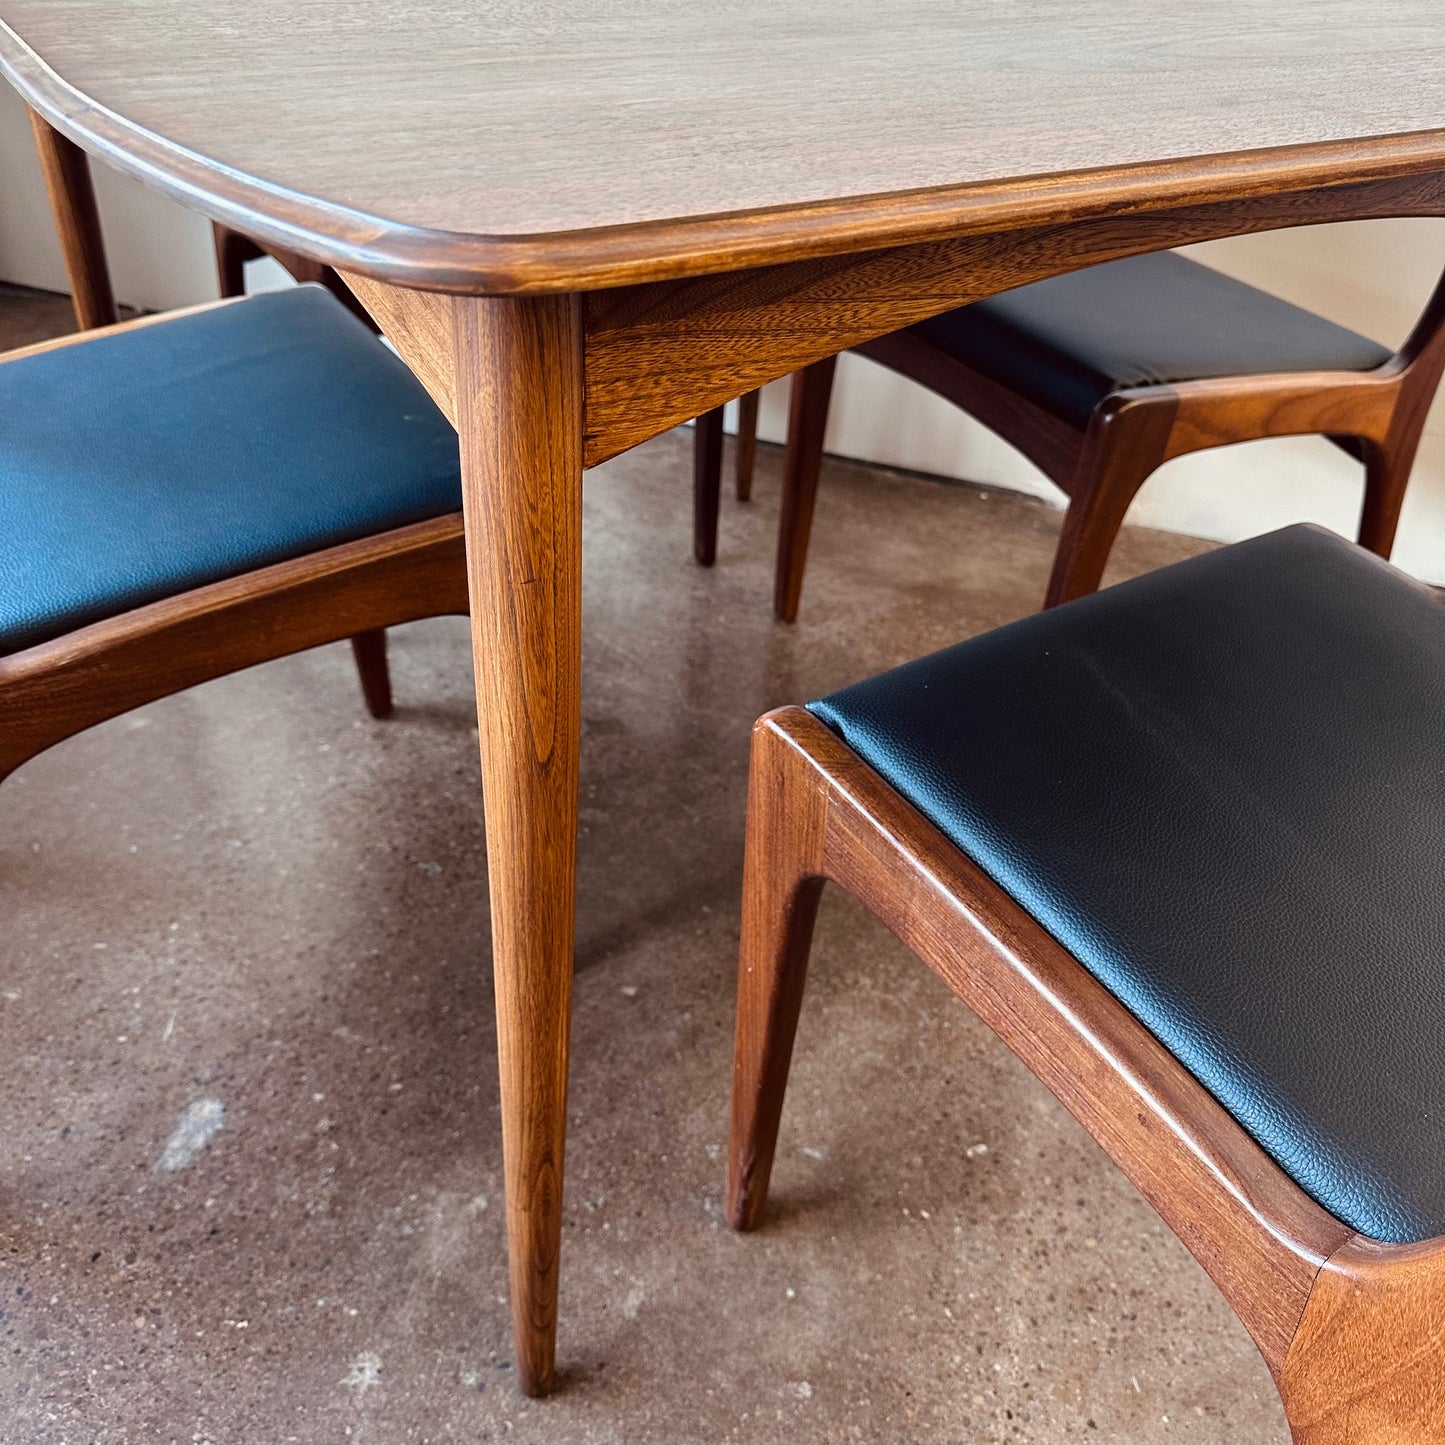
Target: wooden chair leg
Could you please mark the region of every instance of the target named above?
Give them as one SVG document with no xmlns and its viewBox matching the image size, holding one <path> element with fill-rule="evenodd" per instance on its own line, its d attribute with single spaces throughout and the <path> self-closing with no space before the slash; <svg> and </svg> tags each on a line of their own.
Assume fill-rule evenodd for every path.
<svg viewBox="0 0 1445 1445">
<path fill-rule="evenodd" d="M 105 257 L 99 215 L 86 153 L 31 109 L 29 118 L 62 251 L 78 327 L 81 331 L 113 324 L 119 319 Z"/>
<path fill-rule="evenodd" d="M 914 950 L 1077 1118 L 1194 1254 L 1249 1332 L 1275 1379 L 1296 1445 L 1388 1445 L 1445 1440 L 1445 1238 L 1405 1246 L 1368 1241 L 1330 1215 L 1290 1180 L 1186 1070 L 1034 920 L 813 716 L 789 707 L 760 720 L 753 737 L 727 1217 L 739 1229 L 758 1224 L 763 1208 L 822 874 L 859 899 L 906 945 Z"/>
<path fill-rule="evenodd" d="M 356 634 L 350 639 L 363 695 L 368 711 L 373 718 L 385 719 L 393 713 L 393 700 L 387 658 L 386 633 L 383 628 Z"/>
<path fill-rule="evenodd" d="M 1387 559 L 1391 554 L 1406 490 L 1419 442 L 1420 428 L 1414 428 L 1412 434 L 1402 437 L 1392 437 L 1383 445 L 1365 440 L 1365 474 L 1364 497 L 1358 534 L 1359 544 Z"/>
<path fill-rule="evenodd" d="M 837 357 L 829 357 L 794 374 L 790 404 L 789 431 L 783 486 L 775 578 L 774 611 L 779 620 L 795 622 L 800 604 Z"/>
<path fill-rule="evenodd" d="M 737 501 L 750 501 L 755 462 L 760 391 L 755 389 L 739 398 L 739 418 L 737 440 L 735 482 Z"/>
<path fill-rule="evenodd" d="M 710 567 L 715 563 L 719 514 L 723 440 L 723 408 L 717 408 L 696 418 L 694 440 L 694 558 L 700 565 Z"/>
<path fill-rule="evenodd" d="M 1165 460 L 1175 410 L 1169 402 L 1128 403 L 1111 410 L 1107 399 L 1091 422 L 1080 459 L 1045 596 L 1045 609 L 1098 590 L 1110 553 L 1131 502 L 1144 482 Z"/>
<path fill-rule="evenodd" d="M 227 298 L 245 296 L 244 266 L 247 261 L 258 258 L 264 254 L 258 246 L 243 234 L 218 223 L 212 223 L 212 237 L 221 296 Z"/>
<path fill-rule="evenodd" d="M 826 818 L 826 794 L 799 774 L 797 754 L 780 745 L 777 735 L 761 728 L 754 730 L 745 865 L 726 1211 L 733 1228 L 754 1229 L 763 1216 L 818 904 L 824 880 L 816 872 Z"/>
</svg>

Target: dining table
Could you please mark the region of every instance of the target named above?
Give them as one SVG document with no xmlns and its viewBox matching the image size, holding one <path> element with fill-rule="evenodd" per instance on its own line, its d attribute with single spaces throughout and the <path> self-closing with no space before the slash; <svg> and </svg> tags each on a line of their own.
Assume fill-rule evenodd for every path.
<svg viewBox="0 0 1445 1445">
<path fill-rule="evenodd" d="M 459 432 L 488 861 L 513 1328 L 520 1388 L 541 1395 L 554 1385 L 577 856 L 583 472 L 739 395 L 865 341 L 999 291 L 1115 258 L 1238 234 L 1369 218 L 1445 215 L 1445 15 L 1438 0 L 1224 0 L 1188 5 L 1126 0 L 427 0 L 0 0 L 0 67 L 31 107 L 74 145 L 217 222 L 338 269 Z"/>
</svg>

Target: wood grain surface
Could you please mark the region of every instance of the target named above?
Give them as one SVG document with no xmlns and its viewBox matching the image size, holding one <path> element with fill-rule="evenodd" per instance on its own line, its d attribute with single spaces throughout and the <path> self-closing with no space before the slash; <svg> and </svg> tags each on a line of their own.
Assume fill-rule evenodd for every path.
<svg viewBox="0 0 1445 1445">
<path fill-rule="evenodd" d="M 527 1394 L 546 1394 L 554 1383 L 573 946 L 580 730 L 582 394 L 582 332 L 577 298 L 456 298 L 451 303 L 490 887 L 512 1311 L 519 1385 Z"/>
<path fill-rule="evenodd" d="M 1384 175 L 1445 164 L 1445 32 L 1436 0 L 1395 0 L 1362 23 L 1358 5 L 1341 0 L 1225 0 L 1187 7 L 1135 0 L 1090 5 L 1071 0 L 893 0 L 730 0 L 704 8 L 683 0 L 476 0 L 430 5 L 384 0 L 250 0 L 243 10 L 225 0 L 7 0 L 0 15 L 0 64 L 29 100 L 64 131 L 147 181 L 264 240 L 397 281 L 461 290 L 571 289 L 798 255 L 854 250 L 1023 220 L 1124 212 L 1145 198 L 1164 204 L 1326 183 L 1346 170 Z"/>
<path fill-rule="evenodd" d="M 1445 1239 L 1408 1246 L 1387 1246 L 1356 1236 L 1336 1250 L 1318 1277 L 1278 1382 L 1296 1445 L 1420 1445 L 1445 1439 Z"/>
</svg>

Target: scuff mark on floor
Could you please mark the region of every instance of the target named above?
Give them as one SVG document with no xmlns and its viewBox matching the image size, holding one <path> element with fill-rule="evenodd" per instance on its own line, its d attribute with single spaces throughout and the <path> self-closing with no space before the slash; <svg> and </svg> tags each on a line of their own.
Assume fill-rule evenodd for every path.
<svg viewBox="0 0 1445 1445">
<path fill-rule="evenodd" d="M 206 1098 L 194 1102 L 187 1106 L 154 1166 L 155 1172 L 176 1172 L 189 1166 L 201 1150 L 206 1147 L 224 1123 L 224 1106 L 220 1100 Z"/>
<path fill-rule="evenodd" d="M 366 1391 L 373 1386 L 380 1383 L 381 1358 L 373 1352 L 364 1352 L 349 1365 L 347 1375 L 338 1383 L 344 1387 L 355 1389 L 359 1398 L 364 1398 Z"/>
</svg>

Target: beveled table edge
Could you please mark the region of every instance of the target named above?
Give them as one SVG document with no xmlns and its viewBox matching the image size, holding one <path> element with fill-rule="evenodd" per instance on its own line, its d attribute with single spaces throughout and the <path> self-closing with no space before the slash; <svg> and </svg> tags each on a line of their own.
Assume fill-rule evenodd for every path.
<svg viewBox="0 0 1445 1445">
<path fill-rule="evenodd" d="M 1445 128 L 861 196 L 778 207 L 536 234 L 491 234 L 439 231 L 395 222 L 278 186 L 189 150 L 92 101 L 53 71 L 4 21 L 0 19 L 0 70 L 32 108 L 77 144 L 181 204 L 266 242 L 337 267 L 414 289 L 474 295 L 518 295 L 584 291 L 716 273 L 1022 227 L 1341 186 L 1366 180 L 1445 171 Z"/>
</svg>

